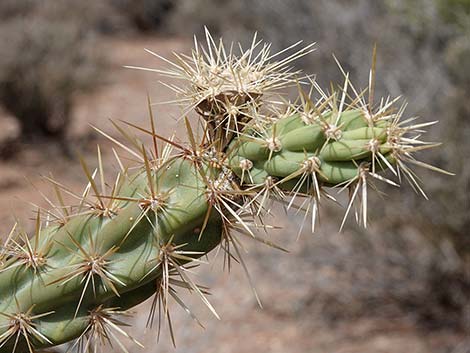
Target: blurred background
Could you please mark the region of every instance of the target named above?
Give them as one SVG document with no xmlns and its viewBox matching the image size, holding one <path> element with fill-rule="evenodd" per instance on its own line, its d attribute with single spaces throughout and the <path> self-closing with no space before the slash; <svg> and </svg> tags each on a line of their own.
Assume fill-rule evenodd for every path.
<svg viewBox="0 0 470 353">
<path fill-rule="evenodd" d="M 41 175 L 52 175 L 78 192 L 86 181 L 77 162 L 78 153 L 95 165 L 96 145 L 101 144 L 109 177 L 115 173 L 110 143 L 92 130 L 91 124 L 117 137 L 108 119 L 124 119 L 143 126 L 147 121 L 146 92 L 155 103 L 173 98 L 172 93 L 158 83 L 158 75 L 122 68 L 127 65 L 161 68 L 166 64 L 145 52 L 144 47 L 169 58 L 172 52 L 190 52 L 193 33 L 202 37 L 205 24 L 215 36 L 248 44 L 256 31 L 277 50 L 300 40 L 317 43 L 317 51 L 295 64 L 307 72 L 316 74 L 321 86 L 341 83 L 341 75 L 333 59 L 334 52 L 357 86 L 366 87 L 374 43 L 378 44 L 377 89 L 382 96 L 404 96 L 408 102 L 407 114 L 423 116 L 423 121 L 440 120 L 430 129 L 426 139 L 444 142 L 442 147 L 422 154 L 421 159 L 457 174 L 452 178 L 425 170 L 419 172 L 430 200 L 426 201 L 405 184 L 400 191 L 382 188 L 389 196 L 370 195 L 370 226 L 366 232 L 350 220 L 345 231 L 338 233 L 343 210 L 327 206 L 322 210 L 321 227 L 314 235 L 305 232 L 296 242 L 296 228 L 302 216 L 281 217 L 275 222 L 285 229 L 270 236 L 290 250 L 289 254 L 247 243 L 245 259 L 264 307 L 260 310 L 241 268 L 235 266 L 230 275 L 223 271 L 221 258 L 199 270 L 198 281 L 212 288 L 211 300 L 222 318 L 220 322 L 206 313 L 197 299 L 186 298 L 207 328 L 202 330 L 174 304 L 173 323 L 176 330 L 177 349 L 173 349 L 168 333 L 162 336 L 157 346 L 155 330 L 145 329 L 148 304 L 140 305 L 131 332 L 149 348 L 142 350 L 130 346 L 130 352 L 367 352 L 470 353 L 470 0 L 462 0 L 132 0 L 0 0 L 0 230 L 5 236 L 16 219 L 31 227 L 34 206 L 48 207 L 44 196 L 51 197 L 54 190 L 41 179 Z M 167 135 L 176 129 L 180 108 L 170 105 L 155 105 L 160 134 Z"/>
</svg>

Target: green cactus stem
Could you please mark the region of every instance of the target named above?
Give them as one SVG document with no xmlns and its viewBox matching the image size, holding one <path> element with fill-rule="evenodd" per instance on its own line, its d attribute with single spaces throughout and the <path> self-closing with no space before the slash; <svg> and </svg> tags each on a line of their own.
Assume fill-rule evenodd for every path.
<svg viewBox="0 0 470 353">
<path fill-rule="evenodd" d="M 64 224 L 41 229 L 39 214 L 36 234 L 29 240 L 25 235 L 23 241 L 12 238 L 5 248 L 8 257 L 0 271 L 0 312 L 5 314 L 0 318 L 2 352 L 9 352 L 15 349 L 17 335 L 23 335 L 18 344 L 39 348 L 60 344 L 82 335 L 88 324 L 89 313 L 109 301 L 121 309 L 126 308 L 119 300 L 128 301 L 126 294 L 166 276 L 165 282 L 169 280 L 168 265 L 173 262 L 179 266 L 207 253 L 220 242 L 221 224 L 219 217 L 213 216 L 207 220 L 203 231 L 201 231 L 208 206 L 206 198 L 206 184 L 190 159 L 172 157 L 155 170 L 145 168 L 132 176 L 122 174 L 114 192 L 109 201 L 98 195 L 98 201 L 85 212 L 80 211 Z M 27 334 L 23 334 L 20 322 L 16 323 L 15 314 L 28 313 L 23 320 L 31 320 Z M 218 168 L 199 166 L 207 176 L 219 173 Z M 140 299 L 146 300 L 153 292 Z"/>
<path fill-rule="evenodd" d="M 179 94 L 179 101 L 199 114 L 202 133 L 198 137 L 185 117 L 188 143 L 158 135 L 150 109 L 150 129 L 131 124 L 115 125 L 129 144 L 122 143 L 110 135 L 103 134 L 139 162 L 126 167 L 119 156 L 115 154 L 121 169 L 110 188 L 105 181 L 101 152 L 98 147 L 98 166 L 94 172 L 81 160 L 88 182 L 83 193 L 77 194 L 58 182 L 50 179 L 58 197 L 58 204 L 51 209 L 38 211 L 34 235 L 29 236 L 18 226 L 14 226 L 0 250 L 0 353 L 31 352 L 70 342 L 72 347 L 88 353 L 103 343 L 115 343 L 125 351 L 118 337 L 139 343 L 119 327 L 125 323 L 117 316 L 153 296 L 149 326 L 157 316 L 155 310 L 162 309 L 161 316 L 169 318 L 169 300 L 173 299 L 195 318 L 178 295 L 176 287 L 198 294 L 204 304 L 217 316 L 215 310 L 206 299 L 207 289 L 194 283 L 188 274 L 188 269 L 202 262 L 201 258 L 218 246 L 231 258 L 241 262 L 238 233 L 277 247 L 258 235 L 255 229 L 267 227 L 263 219 L 270 210 L 268 200 L 278 200 L 288 208 L 294 204 L 305 211 L 304 223 L 310 213 L 313 232 L 320 203 L 324 198 L 333 198 L 332 190 L 349 190 L 350 198 L 341 228 L 356 199 L 361 205 L 359 218 L 365 227 L 367 223 L 367 189 L 375 180 L 398 186 L 403 174 L 417 190 L 422 191 L 409 164 L 442 171 L 414 159 L 413 152 L 437 146 L 419 140 L 423 128 L 433 123 L 416 124 L 413 119 L 402 119 L 403 109 L 395 109 L 396 100 L 382 100 L 374 106 L 372 84 L 368 87 L 369 101 L 357 94 L 346 73 L 344 85 L 337 91 L 326 93 L 312 80 L 311 87 L 321 96 L 317 100 L 299 88 L 299 97 L 293 103 L 278 104 L 277 91 L 289 85 L 303 86 L 308 79 L 290 68 L 291 62 L 313 51 L 312 44 L 296 50 L 298 43 L 281 53 L 294 52 L 283 59 L 269 53 L 269 46 L 254 38 L 252 46 L 236 55 L 220 42 L 216 43 L 207 31 L 207 48 L 197 45 L 190 56 L 179 56 L 170 69 L 144 69 L 188 81 L 185 87 L 170 86 Z M 131 136 L 130 127 L 151 136 L 153 142 L 149 148 Z M 62 200 L 64 192 L 78 199 L 78 206 L 65 206 Z M 357 96 L 351 99 L 348 90 Z"/>
</svg>

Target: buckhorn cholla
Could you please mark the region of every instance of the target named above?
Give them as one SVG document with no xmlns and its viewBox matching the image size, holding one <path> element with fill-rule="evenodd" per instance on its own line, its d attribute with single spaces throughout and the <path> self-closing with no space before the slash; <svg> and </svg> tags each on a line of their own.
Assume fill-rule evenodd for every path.
<svg viewBox="0 0 470 353">
<path fill-rule="evenodd" d="M 312 80 L 291 68 L 293 61 L 313 51 L 313 45 L 302 46 L 297 43 L 277 54 L 270 54 L 270 46 L 255 38 L 247 50 L 217 42 L 206 32 L 207 45 L 205 49 L 196 42 L 191 55 L 175 55 L 175 62 L 161 58 L 171 66 L 167 70 L 145 69 L 185 82 L 183 86 L 167 85 L 179 95 L 177 101 L 197 111 L 202 132 L 199 137 L 186 117 L 187 143 L 173 137 L 165 138 L 157 134 L 150 109 L 150 128 L 144 128 L 131 123 L 115 124 L 127 143 L 107 135 L 123 152 L 136 160 L 133 166 L 125 166 L 119 154 L 113 149 L 120 170 L 111 187 L 106 184 L 100 149 L 96 170 L 81 162 L 88 181 L 83 193 L 76 193 L 57 181 L 50 179 L 57 195 L 57 204 L 46 198 L 52 209 L 38 211 L 34 235 L 29 236 L 16 224 L 0 249 L 0 352 L 31 352 L 69 342 L 73 350 L 98 351 L 103 343 L 113 343 L 125 351 L 123 340 L 138 342 L 122 329 L 123 322 L 116 317 L 149 298 L 153 298 L 148 324 L 167 317 L 173 339 L 168 302 L 173 299 L 191 313 L 178 295 L 178 290 L 185 289 L 198 295 L 206 306 L 218 316 L 206 297 L 207 289 L 196 284 L 189 276 L 189 269 L 201 262 L 200 258 L 218 246 L 229 258 L 240 260 L 240 234 L 273 246 L 268 240 L 261 238 L 256 230 L 269 228 L 262 220 L 270 210 L 270 200 L 278 201 L 287 208 L 302 209 L 305 213 L 302 224 L 309 223 L 314 231 L 320 202 L 324 199 L 332 199 L 331 190 L 350 191 L 345 217 L 354 210 L 363 226 L 367 223 L 367 191 L 376 181 L 398 186 L 403 175 L 417 190 L 422 191 L 410 166 L 416 165 L 441 171 L 414 159 L 413 152 L 436 146 L 419 140 L 423 128 L 433 123 L 416 123 L 415 118 L 403 119 L 403 106 L 396 107 L 397 99 L 374 99 L 374 69 L 367 90 L 360 91 L 353 87 L 346 72 L 344 82 L 337 91 L 325 92 Z M 286 101 L 279 93 L 285 87 L 298 85 L 299 97 L 293 102 Z M 131 136 L 130 127 L 151 136 L 152 144 L 146 146 Z M 67 206 L 62 202 L 64 193 L 76 198 L 77 205 Z M 314 91 L 320 98 L 312 99 Z"/>
</svg>

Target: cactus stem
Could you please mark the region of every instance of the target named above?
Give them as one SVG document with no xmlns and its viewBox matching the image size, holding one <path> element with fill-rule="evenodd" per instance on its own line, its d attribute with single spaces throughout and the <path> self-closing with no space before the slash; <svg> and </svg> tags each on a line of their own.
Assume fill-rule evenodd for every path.
<svg viewBox="0 0 470 353">
<path fill-rule="evenodd" d="M 389 169 L 401 183 L 402 175 L 423 195 L 416 176 L 410 168 L 415 165 L 438 171 L 443 171 L 414 159 L 415 152 L 438 146 L 421 140 L 422 131 L 434 123 L 417 123 L 414 117 L 402 121 L 405 105 L 395 108 L 396 98 L 375 99 L 375 48 L 368 86 L 364 91 L 357 91 L 342 68 L 344 79 L 340 86 L 323 91 L 311 77 L 298 77 L 299 72 L 290 69 L 290 63 L 313 50 L 312 44 L 298 50 L 300 41 L 285 50 L 294 52 L 276 63 L 277 54 L 270 55 L 270 45 L 258 40 L 256 34 L 250 47 L 237 55 L 233 45 L 226 49 L 222 41 L 216 43 L 206 29 L 206 49 L 197 43 L 191 55 L 176 55 L 176 64 L 148 51 L 170 64 L 170 70 L 152 70 L 170 77 L 189 81 L 189 88 L 167 85 L 181 96 L 176 101 L 194 107 L 202 129 L 194 130 L 183 113 L 187 139 L 165 138 L 157 134 L 150 98 L 146 95 L 151 127 L 145 128 L 126 122 L 111 122 L 126 141 L 126 145 L 94 128 L 117 145 L 136 166 L 125 167 L 114 147 L 113 152 L 121 170 L 112 184 L 106 184 L 101 150 L 98 145 L 98 166 L 92 170 L 79 158 L 88 183 L 82 192 L 75 193 L 50 177 L 58 201 L 57 205 L 45 197 L 52 211 L 38 209 L 35 235 L 30 238 L 15 226 L 0 250 L 0 352 L 23 351 L 52 347 L 80 337 L 73 347 L 96 351 L 99 344 L 114 343 L 127 352 L 119 339 L 126 338 L 135 341 L 120 328 L 123 323 L 113 317 L 125 310 L 153 296 L 152 305 L 147 322 L 150 327 L 158 316 L 158 338 L 162 319 L 167 322 L 173 345 L 175 341 L 168 303 L 173 299 L 200 325 L 198 320 L 179 296 L 180 289 L 195 293 L 218 319 L 217 313 L 207 299 L 207 290 L 191 280 L 191 269 L 206 261 L 199 259 L 218 246 L 216 255 L 223 250 L 224 268 L 230 269 L 232 260 L 240 262 L 260 307 L 261 303 L 242 255 L 245 249 L 241 238 L 246 237 L 281 250 L 285 250 L 261 236 L 254 230 L 273 230 L 266 220 L 271 214 L 271 202 L 278 200 L 286 211 L 291 208 L 304 214 L 297 236 L 309 222 L 313 233 L 319 218 L 320 199 L 336 200 L 325 191 L 336 187 L 340 193 L 348 189 L 349 197 L 340 230 L 352 212 L 358 223 L 367 226 L 368 188 L 376 189 L 375 180 L 399 186 L 381 174 Z M 293 102 L 273 96 L 278 89 L 296 84 L 300 94 Z M 148 148 L 130 131 L 129 126 L 150 138 L 152 142 Z M 65 206 L 63 194 L 78 200 L 76 205 Z M 301 87 L 306 79 L 311 83 L 307 94 Z M 47 216 L 42 228 L 41 215 Z"/>
</svg>

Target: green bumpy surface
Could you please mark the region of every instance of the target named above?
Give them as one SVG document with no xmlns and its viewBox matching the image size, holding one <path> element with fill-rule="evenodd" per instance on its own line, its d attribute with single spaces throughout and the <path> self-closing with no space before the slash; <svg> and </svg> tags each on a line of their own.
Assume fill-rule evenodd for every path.
<svg viewBox="0 0 470 353">
<path fill-rule="evenodd" d="M 318 157 L 319 168 L 315 175 L 324 186 L 337 186 L 358 177 L 359 167 L 363 162 L 370 163 L 373 157 L 373 153 L 369 145 L 372 141 L 378 144 L 377 151 L 389 160 L 393 160 L 388 142 L 388 122 L 384 120 L 369 122 L 361 110 L 346 110 L 339 115 L 330 113 L 324 114 L 322 118 L 306 123 L 300 114 L 295 114 L 277 121 L 261 133 L 256 129 L 248 128 L 246 133 L 238 139 L 233 141 L 230 146 L 229 163 L 231 169 L 247 184 L 263 185 L 269 176 L 281 181 L 286 177 L 286 183 L 280 183 L 281 188 L 290 192 L 302 176 L 299 172 L 310 157 Z M 340 129 L 335 138 L 327 137 L 326 124 Z M 274 136 L 277 140 L 277 144 L 274 149 L 270 149 L 268 143 Z M 250 160 L 250 168 L 244 170 L 243 164 Z"/>
<path fill-rule="evenodd" d="M 221 241 L 221 221 L 217 213 L 213 212 L 202 234 L 201 229 L 208 207 L 206 192 L 206 184 L 191 161 L 177 156 L 152 173 L 156 190 L 169 194 L 162 212 L 156 213 L 150 210 L 142 217 L 143 209 L 138 202 L 122 200 L 118 202 L 117 214 L 111 217 L 98 216 L 92 213 L 72 217 L 65 225 L 47 227 L 40 232 L 39 245 L 51 244 L 46 256 L 47 261 L 38 271 L 22 266 L 10 266 L 18 259 L 10 258 L 0 274 L 0 314 L 0 337 L 6 334 L 12 323 L 6 315 L 31 310 L 31 316 L 52 312 L 46 316 L 33 320 L 35 329 L 55 346 L 80 336 L 89 324 L 89 312 L 101 305 L 105 307 L 117 307 L 124 310 L 141 302 L 155 293 L 156 281 L 161 275 L 161 268 L 155 269 L 160 247 L 170 241 L 175 245 L 187 244 L 180 250 L 207 253 Z M 83 274 L 68 281 L 63 280 L 83 261 L 78 247 L 71 237 L 86 251 L 102 254 L 113 248 L 104 269 L 111 274 L 119 296 L 98 276 L 94 276 L 95 288 L 88 286 L 77 313 L 77 307 L 84 288 Z M 148 178 L 144 170 L 126 180 L 120 188 L 117 197 L 138 198 L 148 196 Z M 16 334 L 0 347 L 0 353 L 11 353 L 15 344 Z M 33 348 L 43 348 L 52 344 L 29 335 Z M 19 335 L 20 339 L 16 352 L 29 351 L 23 336 Z M 212 167 L 205 167 L 205 172 L 218 174 L 218 170 Z M 191 257 L 202 256 L 197 254 Z"/>
<path fill-rule="evenodd" d="M 156 267 L 161 247 L 169 242 L 176 246 L 186 244 L 181 250 L 199 253 L 190 255 L 195 258 L 206 254 L 219 244 L 222 236 L 223 220 L 218 212 L 209 212 L 208 185 L 224 173 L 222 167 L 182 156 L 175 156 L 151 173 L 153 188 L 149 187 L 149 177 L 146 167 L 133 176 L 127 176 L 116 194 L 117 202 L 116 214 L 110 217 L 91 212 L 73 217 L 65 224 L 48 227 L 40 231 L 39 248 L 47 248 L 46 262 L 36 271 L 23 265 L 14 266 L 17 259 L 11 257 L 0 271 L 0 339 L 13 326 L 9 316 L 30 311 L 30 317 L 48 313 L 33 320 L 34 327 L 48 342 L 33 335 L 28 336 L 34 348 L 43 348 L 71 341 L 84 333 L 90 322 L 90 312 L 99 307 L 115 307 L 125 310 L 147 299 L 155 293 L 157 280 L 162 278 L 162 267 Z M 373 141 L 375 151 L 392 161 L 388 132 L 390 123 L 386 120 L 368 121 L 361 110 L 347 110 L 339 115 L 330 113 L 311 121 L 297 114 L 283 118 L 263 129 L 250 126 L 228 146 L 226 164 L 246 184 L 265 185 L 268 176 L 280 181 L 280 187 L 287 191 L 295 191 L 301 178 L 314 174 L 322 186 L 338 186 L 358 177 L 361 165 L 370 163 L 374 156 L 370 146 Z M 111 251 L 103 267 L 119 295 L 98 275 L 93 276 L 94 283 L 84 291 L 84 274 L 68 277 L 83 261 L 83 251 L 102 255 Z M 148 198 L 150 188 L 167 197 L 164 205 L 156 212 L 152 209 L 144 210 L 139 200 Z M 3 342 L 0 353 L 11 353 L 15 344 L 16 335 Z M 28 351 L 23 335 L 19 340 L 17 352 Z M 316 165 L 315 170 L 306 168 L 306 161 L 314 158 Z M 309 192 L 313 189 L 306 183 L 296 191 Z"/>
</svg>

